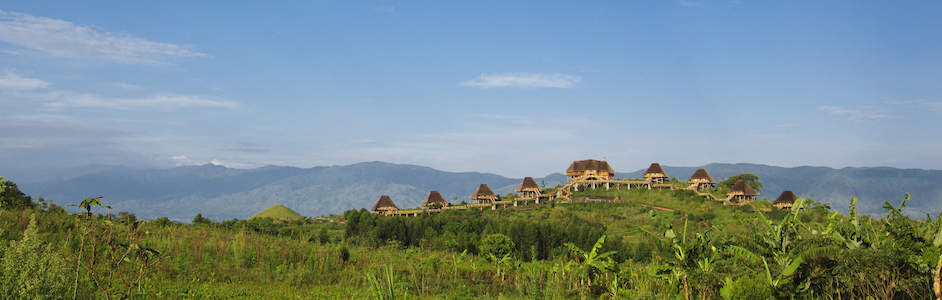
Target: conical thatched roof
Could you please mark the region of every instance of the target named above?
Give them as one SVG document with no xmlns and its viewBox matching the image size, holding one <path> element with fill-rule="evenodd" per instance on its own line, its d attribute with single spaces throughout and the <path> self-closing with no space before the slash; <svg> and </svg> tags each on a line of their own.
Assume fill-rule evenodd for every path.
<svg viewBox="0 0 942 300">
<path fill-rule="evenodd" d="M 615 172 L 605 160 L 601 161 L 589 159 L 589 160 L 576 161 L 572 162 L 567 170 L 567 173 L 579 173 L 589 171 L 606 172 L 610 174 L 615 174 Z"/>
<path fill-rule="evenodd" d="M 783 191 L 779 197 L 773 202 L 773 206 L 774 204 L 785 203 L 793 203 L 798 199 L 797 195 L 793 192 L 789 190 L 790 191 Z"/>
<path fill-rule="evenodd" d="M 745 180 L 738 180 L 733 186 L 730 190 L 728 194 L 740 195 L 749 196 L 756 196 L 760 194 L 748 184 L 747 184 Z"/>
<path fill-rule="evenodd" d="M 688 182 L 693 183 L 698 183 L 702 182 L 714 184 L 716 183 L 712 176 L 709 175 L 706 170 L 701 168 L 701 169 L 696 170 L 694 174 L 692 175 L 688 181 Z"/>
<path fill-rule="evenodd" d="M 434 203 L 441 203 L 443 206 L 446 202 L 445 200 L 442 196 L 438 191 L 431 191 L 427 197 L 425 199 L 421 205 L 421 206 L 426 207 Z"/>
<path fill-rule="evenodd" d="M 471 199 L 492 199 L 496 198 L 496 196 L 492 191 L 487 185 L 488 184 L 481 184 L 470 198 Z"/>
<path fill-rule="evenodd" d="M 525 177 L 518 187 L 515 190 L 515 192 L 534 191 L 538 191 L 536 192 L 542 191 L 540 187 L 535 181 L 532 177 Z"/>
<path fill-rule="evenodd" d="M 665 178 L 669 177 L 659 164 L 660 163 L 652 163 L 651 165 L 643 175 L 644 178 L 654 177 L 655 178 Z"/>
<path fill-rule="evenodd" d="M 371 209 L 371 211 L 390 210 L 398 210 L 398 207 L 396 206 L 388 195 L 382 195 L 374 205 Z"/>
</svg>

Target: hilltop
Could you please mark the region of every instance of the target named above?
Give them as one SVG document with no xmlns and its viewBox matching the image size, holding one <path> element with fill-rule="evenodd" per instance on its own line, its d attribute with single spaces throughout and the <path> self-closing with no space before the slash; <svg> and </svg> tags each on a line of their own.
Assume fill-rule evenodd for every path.
<svg viewBox="0 0 942 300">
<path fill-rule="evenodd" d="M 262 218 L 271 218 L 275 220 L 290 220 L 303 219 L 304 217 L 293 210 L 283 205 L 279 204 L 273 206 L 250 217 L 247 219 Z"/>
</svg>

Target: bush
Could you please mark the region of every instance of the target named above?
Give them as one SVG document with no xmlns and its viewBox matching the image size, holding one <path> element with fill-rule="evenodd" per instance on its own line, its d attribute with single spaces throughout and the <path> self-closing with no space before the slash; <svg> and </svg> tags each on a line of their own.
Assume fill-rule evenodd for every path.
<svg viewBox="0 0 942 300">
<path fill-rule="evenodd" d="M 504 234 L 496 233 L 498 234 L 491 234 L 487 235 L 480 241 L 479 246 L 480 254 L 486 257 L 493 255 L 498 258 L 501 258 L 508 254 L 512 253 L 515 247 L 512 239 Z"/>
<path fill-rule="evenodd" d="M 29 224 L 21 241 L 11 241 L 9 246 L 3 252 L 3 259 L 0 263 L 0 299 L 63 299 L 71 297 L 67 283 L 69 269 L 67 261 L 59 254 L 55 252 L 51 244 L 46 244 L 39 240 L 38 228 L 36 224 L 35 215 L 31 215 Z"/>
</svg>

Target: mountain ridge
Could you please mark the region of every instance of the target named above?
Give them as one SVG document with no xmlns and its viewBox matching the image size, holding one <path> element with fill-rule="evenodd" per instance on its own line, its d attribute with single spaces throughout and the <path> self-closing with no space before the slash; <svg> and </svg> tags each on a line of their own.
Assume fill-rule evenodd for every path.
<svg viewBox="0 0 942 300">
<path fill-rule="evenodd" d="M 73 177 L 58 177 L 18 184 L 25 194 L 46 199 L 61 205 L 76 204 L 85 198 L 102 196 L 117 211 L 127 211 L 146 219 L 166 216 L 174 220 L 187 221 L 199 212 L 206 218 L 221 220 L 237 218 L 243 219 L 276 204 L 286 205 L 307 216 L 338 214 L 350 209 L 369 208 L 382 195 L 389 195 L 400 208 L 417 207 L 430 191 L 439 190 L 448 202 L 465 202 L 479 184 L 486 183 L 499 195 L 512 193 L 522 179 L 504 177 L 496 174 L 475 172 L 446 172 L 423 166 L 373 161 L 341 166 L 323 166 L 308 168 L 268 166 L 251 169 L 234 169 L 211 164 L 163 169 L 133 169 L 117 166 L 93 166 L 94 173 L 73 169 Z M 697 168 L 704 168 L 718 181 L 742 173 L 755 173 L 764 185 L 759 197 L 774 200 L 783 190 L 792 190 L 799 196 L 830 203 L 832 208 L 845 212 L 852 196 L 861 198 L 860 212 L 866 214 L 882 214 L 883 200 L 897 205 L 908 191 L 914 199 L 908 202 L 911 213 L 938 215 L 942 205 L 942 171 L 883 167 L 848 167 L 837 169 L 826 167 L 803 166 L 790 168 L 744 163 L 730 164 L 714 163 L 699 167 L 683 167 L 661 166 L 669 176 L 685 182 Z M 566 183 L 565 174 L 553 173 L 535 180 L 551 187 Z M 639 178 L 646 169 L 616 174 L 618 178 Z"/>
</svg>

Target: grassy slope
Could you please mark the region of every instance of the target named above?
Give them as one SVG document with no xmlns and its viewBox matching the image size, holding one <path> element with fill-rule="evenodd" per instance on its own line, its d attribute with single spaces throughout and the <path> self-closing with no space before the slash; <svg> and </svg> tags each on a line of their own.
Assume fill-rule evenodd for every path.
<svg viewBox="0 0 942 300">
<path fill-rule="evenodd" d="M 304 217 L 291 209 L 283 205 L 279 204 L 273 206 L 250 217 L 248 219 L 259 218 L 271 218 L 277 220 L 288 220 L 303 219 Z"/>
</svg>

